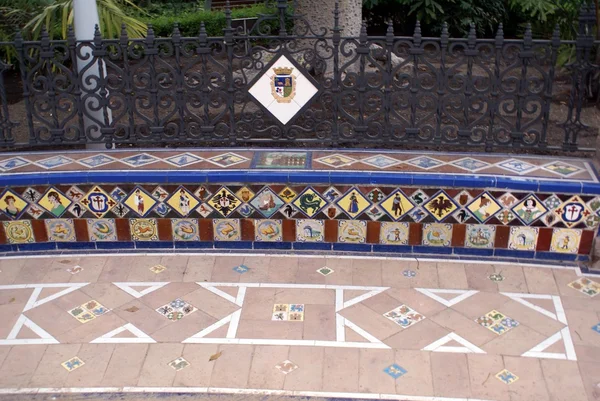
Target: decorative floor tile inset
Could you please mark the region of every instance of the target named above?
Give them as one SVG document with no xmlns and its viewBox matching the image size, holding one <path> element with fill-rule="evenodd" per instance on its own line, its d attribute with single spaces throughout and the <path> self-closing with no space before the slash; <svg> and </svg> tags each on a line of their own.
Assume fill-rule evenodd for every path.
<svg viewBox="0 0 600 401">
<path fill-rule="evenodd" d="M 168 363 L 168 365 L 176 371 L 178 371 L 190 366 L 190 363 L 182 357 L 180 357 Z"/>
<path fill-rule="evenodd" d="M 320 163 L 324 164 L 330 167 L 336 168 L 344 166 L 350 165 L 356 162 L 356 159 L 344 155 L 338 154 L 334 154 L 332 155 L 328 155 L 314 160 Z"/>
<path fill-rule="evenodd" d="M 505 333 L 513 328 L 518 326 L 519 322 L 504 315 L 496 310 L 492 310 L 485 315 L 478 318 L 475 321 L 482 326 L 497 334 L 497 335 L 501 335 Z"/>
<path fill-rule="evenodd" d="M 291 360 L 286 360 L 276 365 L 275 367 L 279 370 L 285 375 L 289 374 L 290 373 L 298 368 L 298 365 L 294 364 Z"/>
<path fill-rule="evenodd" d="M 70 372 L 77 369 L 85 364 L 79 357 L 74 357 L 60 364 L 68 371 L 69 372 Z"/>
<path fill-rule="evenodd" d="M 329 268 L 326 266 L 323 267 L 319 269 L 315 271 L 317 271 L 317 272 L 324 276 L 327 276 L 335 272 L 334 271 L 334 270 Z"/>
<path fill-rule="evenodd" d="M 247 266 L 243 265 L 240 265 L 235 267 L 231 270 L 233 270 L 241 274 L 245 273 L 250 270 L 249 269 Z"/>
<path fill-rule="evenodd" d="M 589 279 L 582 277 L 577 280 L 572 282 L 568 284 L 568 286 L 585 294 L 591 297 L 597 296 L 600 291 L 600 284 L 597 283 Z"/>
<path fill-rule="evenodd" d="M 403 276 L 408 278 L 412 278 L 416 276 L 418 274 L 413 270 L 404 270 L 403 272 Z"/>
<path fill-rule="evenodd" d="M 361 162 L 368 165 L 381 169 L 384 169 L 396 165 L 400 163 L 398 160 L 385 155 L 375 155 L 361 160 Z"/>
<path fill-rule="evenodd" d="M 406 305 L 402 305 L 382 315 L 402 327 L 404 329 L 409 327 L 425 319 L 425 316 L 412 309 Z"/>
<path fill-rule="evenodd" d="M 95 300 L 91 300 L 84 304 L 74 308 L 67 312 L 82 323 L 86 323 L 91 320 L 95 319 L 96 317 L 107 313 L 109 310 Z"/>
<path fill-rule="evenodd" d="M 163 272 L 167 268 L 164 266 L 159 264 L 154 266 L 153 266 L 149 268 L 149 270 L 156 274 Z"/>
<path fill-rule="evenodd" d="M 407 370 L 395 363 L 383 369 L 384 372 L 395 379 L 399 378 L 407 373 Z"/>
<path fill-rule="evenodd" d="M 490 280 L 496 282 L 500 282 L 504 280 L 504 278 L 502 274 L 498 273 L 499 274 L 491 274 L 489 277 Z"/>
<path fill-rule="evenodd" d="M 277 321 L 304 321 L 304 304 L 275 304 L 273 308 L 272 319 L 270 320 Z"/>
<path fill-rule="evenodd" d="M 198 310 L 197 308 L 183 300 L 178 298 L 156 309 L 157 312 L 165 317 L 170 320 L 175 321 L 179 320 L 188 315 Z"/>
<path fill-rule="evenodd" d="M 508 385 L 514 383 L 520 378 L 509 371 L 505 369 L 504 369 L 495 375 L 495 377 L 499 379 L 502 382 Z"/>
<path fill-rule="evenodd" d="M 593 330 L 598 333 L 600 334 L 600 323 L 596 324 L 596 325 L 592 327 L 592 331 Z"/>
<path fill-rule="evenodd" d="M 68 272 L 73 275 L 82 272 L 84 269 L 80 266 L 73 266 L 75 267 L 68 268 L 67 271 Z"/>
</svg>

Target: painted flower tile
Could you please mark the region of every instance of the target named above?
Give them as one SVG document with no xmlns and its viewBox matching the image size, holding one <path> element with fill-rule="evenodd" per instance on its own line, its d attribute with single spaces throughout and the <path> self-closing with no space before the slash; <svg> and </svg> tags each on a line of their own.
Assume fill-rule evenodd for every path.
<svg viewBox="0 0 600 401">
<path fill-rule="evenodd" d="M 94 300 L 92 300 L 83 304 L 68 311 L 68 313 L 82 323 L 85 323 L 109 312 L 109 309 L 105 307 L 101 304 Z"/>
<path fill-rule="evenodd" d="M 407 370 L 395 363 L 385 368 L 383 371 L 390 376 L 395 379 L 397 379 L 407 373 Z"/>
<path fill-rule="evenodd" d="M 243 265 L 238 265 L 240 266 L 236 266 L 232 269 L 238 273 L 243 274 L 250 270 L 249 269 L 247 266 Z"/>
<path fill-rule="evenodd" d="M 519 377 L 509 371 L 505 369 L 502 370 L 494 376 L 502 382 L 508 385 L 513 383 L 517 381 Z"/>
<path fill-rule="evenodd" d="M 597 283 L 589 279 L 583 277 L 568 284 L 568 286 L 585 294 L 591 297 L 597 296 L 600 291 L 600 284 Z"/>
<path fill-rule="evenodd" d="M 518 326 L 519 322 L 495 310 L 492 310 L 485 315 L 480 317 L 475 320 L 477 323 L 498 335 L 502 335 L 513 328 Z"/>
<path fill-rule="evenodd" d="M 417 323 L 425 318 L 425 316 L 412 309 L 406 305 L 402 305 L 382 315 L 397 324 L 403 328 L 407 328 Z"/>
<path fill-rule="evenodd" d="M 175 321 L 179 320 L 188 315 L 198 310 L 198 309 L 184 300 L 178 298 L 156 309 L 157 312 L 165 317 L 170 320 Z"/>
<path fill-rule="evenodd" d="M 158 264 L 159 265 L 151 266 L 149 270 L 156 274 L 163 272 L 166 268 L 165 266 Z"/>
<path fill-rule="evenodd" d="M 289 374 L 290 373 L 298 368 L 298 365 L 289 360 L 284 360 L 284 361 L 276 365 L 275 367 L 279 370 L 285 375 Z"/>
</svg>

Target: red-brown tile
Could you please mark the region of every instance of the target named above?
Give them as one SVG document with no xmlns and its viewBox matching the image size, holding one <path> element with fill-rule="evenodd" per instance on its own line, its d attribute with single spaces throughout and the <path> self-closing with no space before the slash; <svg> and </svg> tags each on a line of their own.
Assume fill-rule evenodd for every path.
<svg viewBox="0 0 600 401">
<path fill-rule="evenodd" d="M 6 233 L 5 235 L 4 226 L 1 221 L 0 223 L 0 244 L 6 244 L 7 242 Z"/>
<path fill-rule="evenodd" d="M 538 240 L 537 241 L 536 251 L 549 251 L 552 237 L 553 229 L 549 228 L 539 228 Z"/>
<path fill-rule="evenodd" d="M 89 241 L 89 238 L 87 226 L 87 221 L 84 219 L 74 219 L 74 227 L 77 241 Z"/>
<path fill-rule="evenodd" d="M 157 224 L 159 240 L 164 241 L 173 241 L 173 232 L 172 228 L 171 219 L 157 219 Z"/>
<path fill-rule="evenodd" d="M 203 241 L 210 241 L 210 242 L 214 241 L 212 219 L 200 219 L 199 222 L 199 230 L 200 240 Z"/>
<path fill-rule="evenodd" d="M 282 231 L 283 241 L 286 242 L 294 242 L 296 239 L 295 224 L 295 220 L 282 220 Z"/>
<path fill-rule="evenodd" d="M 464 246 L 466 231 L 466 225 L 462 224 L 454 224 L 453 227 L 452 239 L 451 241 L 452 247 L 462 247 Z"/>
<path fill-rule="evenodd" d="M 326 220 L 324 223 L 325 233 L 324 238 L 325 242 L 337 242 L 338 230 L 338 221 L 336 220 Z"/>
<path fill-rule="evenodd" d="M 409 245 L 421 245 L 422 239 L 422 225 L 419 223 L 410 223 L 409 228 L 409 237 L 408 239 Z"/>
<path fill-rule="evenodd" d="M 594 235 L 594 231 L 590 230 L 583 230 L 578 253 L 581 254 L 588 255 L 591 253 L 593 245 Z"/>
<path fill-rule="evenodd" d="M 129 220 L 127 219 L 115 219 L 115 223 L 117 232 L 117 239 L 120 241 L 132 241 L 130 233 Z"/>
<path fill-rule="evenodd" d="M 46 242 L 48 241 L 48 237 L 44 220 L 31 220 L 32 227 L 34 236 L 36 242 Z"/>
<path fill-rule="evenodd" d="M 241 219 L 241 239 L 244 241 L 253 241 L 254 239 L 254 235 L 255 231 L 254 224 L 255 220 L 253 219 Z"/>
<path fill-rule="evenodd" d="M 498 226 L 497 225 L 496 230 L 495 245 L 494 243 L 495 248 L 499 248 L 504 249 L 508 248 L 508 244 L 510 232 L 510 227 L 506 226 Z"/>
<path fill-rule="evenodd" d="M 367 222 L 367 235 L 366 242 L 369 243 L 375 244 L 379 243 L 380 231 L 380 222 L 370 221 L 372 222 Z"/>
</svg>

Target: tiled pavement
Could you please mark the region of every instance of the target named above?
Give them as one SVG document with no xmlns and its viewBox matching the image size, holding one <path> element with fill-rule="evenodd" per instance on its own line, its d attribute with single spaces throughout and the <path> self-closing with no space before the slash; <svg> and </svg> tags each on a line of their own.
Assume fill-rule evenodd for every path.
<svg viewBox="0 0 600 401">
<path fill-rule="evenodd" d="M 216 392 L 252 394 L 419 400 L 562 400 L 600 400 L 600 314 L 599 277 L 583 276 L 578 268 L 441 261 L 339 257 L 315 257 L 207 254 L 203 255 L 160 255 L 30 258 L 0 259 L 0 394 L 76 392 Z"/>
</svg>

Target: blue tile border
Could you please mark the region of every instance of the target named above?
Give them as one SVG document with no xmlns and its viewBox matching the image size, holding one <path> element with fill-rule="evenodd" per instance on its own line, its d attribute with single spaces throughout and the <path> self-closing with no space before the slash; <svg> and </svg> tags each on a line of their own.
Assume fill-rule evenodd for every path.
<svg viewBox="0 0 600 401">
<path fill-rule="evenodd" d="M 62 184 L 114 184 L 125 183 L 146 184 L 187 183 L 202 184 L 206 183 L 225 184 L 229 183 L 312 184 L 333 185 L 337 184 L 360 185 L 404 185 L 427 186 L 450 188 L 482 188 L 539 192 L 558 192 L 567 194 L 585 194 L 596 195 L 600 194 L 600 183 L 533 179 L 520 177 L 442 174 L 405 172 L 353 171 L 293 170 L 224 170 L 188 170 L 184 171 L 170 170 L 142 171 L 90 171 L 68 172 L 51 172 L 4 174 L 0 175 L 0 186 L 20 186 Z"/>
</svg>

